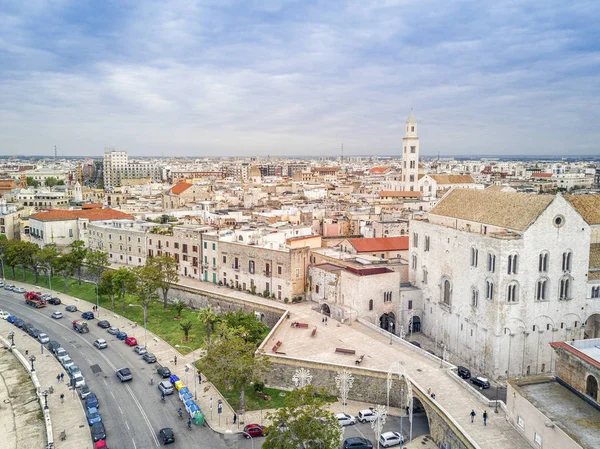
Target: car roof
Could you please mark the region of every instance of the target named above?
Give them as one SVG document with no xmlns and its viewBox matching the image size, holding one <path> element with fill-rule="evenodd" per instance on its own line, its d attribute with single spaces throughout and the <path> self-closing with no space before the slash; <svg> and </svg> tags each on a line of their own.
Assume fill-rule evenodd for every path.
<svg viewBox="0 0 600 449">
<path fill-rule="evenodd" d="M 172 428 L 164 428 L 160 430 L 160 432 L 164 432 L 163 433 L 172 435 L 173 433 L 173 432 Z"/>
</svg>

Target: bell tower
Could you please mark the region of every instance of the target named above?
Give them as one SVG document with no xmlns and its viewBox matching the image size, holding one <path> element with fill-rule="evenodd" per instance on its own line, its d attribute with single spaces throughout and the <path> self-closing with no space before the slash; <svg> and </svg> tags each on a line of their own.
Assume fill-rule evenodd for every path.
<svg viewBox="0 0 600 449">
<path fill-rule="evenodd" d="M 418 191 L 419 155 L 419 140 L 417 132 L 417 121 L 415 116 L 412 111 L 406 121 L 406 130 L 402 145 L 402 189 L 405 191 Z"/>
</svg>

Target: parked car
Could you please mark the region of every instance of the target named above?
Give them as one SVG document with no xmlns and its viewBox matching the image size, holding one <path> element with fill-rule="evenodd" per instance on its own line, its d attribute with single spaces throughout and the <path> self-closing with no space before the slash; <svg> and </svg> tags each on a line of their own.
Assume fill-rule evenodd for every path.
<svg viewBox="0 0 600 449">
<path fill-rule="evenodd" d="M 66 306 L 65 310 L 69 312 L 75 312 L 77 311 L 77 307 L 74 305 L 70 305 Z"/>
<path fill-rule="evenodd" d="M 155 363 L 157 360 L 155 355 L 150 353 L 145 353 L 142 358 L 143 358 L 144 361 L 148 363 Z"/>
<path fill-rule="evenodd" d="M 4 282 L 2 281 L 0 281 L 0 288 L 3 287 L 4 287 Z"/>
<path fill-rule="evenodd" d="M 86 408 L 90 408 L 93 407 L 98 409 L 99 407 L 99 403 L 97 397 L 95 393 L 90 393 L 86 398 L 85 402 Z"/>
<path fill-rule="evenodd" d="M 17 317 L 13 315 L 9 315 L 6 320 L 8 320 L 6 321 L 12 324 L 14 324 L 17 319 Z"/>
<path fill-rule="evenodd" d="M 27 291 L 22 287 L 18 287 L 13 289 L 13 291 L 16 293 L 24 293 Z"/>
<path fill-rule="evenodd" d="M 164 445 L 169 444 L 175 442 L 175 438 L 173 430 L 170 428 L 164 428 L 159 431 L 159 438 L 163 443 Z"/>
<path fill-rule="evenodd" d="M 126 340 L 128 337 L 126 333 L 122 331 L 121 331 L 117 334 L 116 335 L 117 339 L 122 340 Z"/>
<path fill-rule="evenodd" d="M 471 377 L 471 373 L 470 370 L 465 367 L 462 366 L 458 366 L 457 369 L 457 375 L 464 379 L 468 379 Z"/>
<path fill-rule="evenodd" d="M 87 409 L 86 413 L 86 417 L 88 421 L 88 424 L 91 426 L 96 423 L 102 422 L 102 418 L 97 408 L 92 407 Z"/>
<path fill-rule="evenodd" d="M 105 440 L 100 440 L 94 443 L 94 449 L 109 449 L 109 448 Z"/>
<path fill-rule="evenodd" d="M 61 304 L 61 300 L 57 297 L 52 297 L 47 300 L 48 304 L 55 305 L 59 305 Z"/>
<path fill-rule="evenodd" d="M 356 418 L 352 416 L 345 413 L 339 413 L 334 416 L 338 419 L 339 424 L 343 426 L 352 425 L 356 424 Z"/>
<path fill-rule="evenodd" d="M 398 432 L 393 431 L 389 431 L 381 434 L 379 440 L 380 446 L 387 448 L 388 447 L 402 444 L 403 440 L 402 435 Z"/>
<path fill-rule="evenodd" d="M 96 348 L 101 349 L 107 348 L 107 344 L 106 340 L 102 339 L 96 339 L 93 344 Z"/>
<path fill-rule="evenodd" d="M 86 320 L 92 320 L 94 319 L 94 315 L 93 312 L 89 311 L 81 314 L 81 317 Z"/>
<path fill-rule="evenodd" d="M 72 377 L 76 375 L 77 374 L 81 374 L 81 372 L 78 366 L 76 365 L 72 365 L 67 368 L 67 372 L 70 377 Z"/>
<path fill-rule="evenodd" d="M 96 422 L 98 423 L 94 423 L 91 427 L 91 430 L 92 438 L 94 442 L 101 440 L 105 440 L 106 438 L 106 434 L 104 426 L 102 422 Z"/>
<path fill-rule="evenodd" d="M 56 349 L 60 348 L 60 343 L 57 342 L 57 341 L 51 340 L 53 341 L 49 341 L 47 345 L 48 350 L 49 350 L 54 354 L 56 350 Z"/>
<path fill-rule="evenodd" d="M 0 318 L 6 320 L 10 315 L 10 313 L 2 310 L 1 312 L 0 310 Z"/>
<path fill-rule="evenodd" d="M 138 345 L 134 349 L 135 352 L 140 355 L 143 355 L 147 353 L 146 347 Z"/>
<path fill-rule="evenodd" d="M 66 369 L 74 364 L 73 360 L 68 356 L 64 357 L 60 360 L 62 365 Z"/>
<path fill-rule="evenodd" d="M 419 348 L 421 348 L 421 344 L 419 342 L 415 341 L 410 341 L 409 343 Z"/>
<path fill-rule="evenodd" d="M 85 385 L 85 380 L 82 374 L 79 372 L 80 373 L 76 373 L 71 379 L 71 385 L 75 387 L 76 388 L 80 387 L 83 385 Z"/>
<path fill-rule="evenodd" d="M 51 316 L 53 319 L 59 319 L 63 318 L 63 316 L 62 312 L 58 311 L 56 311 L 52 313 Z"/>
<path fill-rule="evenodd" d="M 157 369 L 157 374 L 163 378 L 169 378 L 171 374 L 170 370 L 168 367 L 164 367 L 162 366 Z"/>
<path fill-rule="evenodd" d="M 44 333 L 40 333 L 37 338 L 40 343 L 44 344 L 49 342 L 50 340 L 48 335 Z"/>
<path fill-rule="evenodd" d="M 104 329 L 110 328 L 111 326 L 109 321 L 105 320 L 99 320 L 97 324 L 98 326 Z"/>
<path fill-rule="evenodd" d="M 357 419 L 362 423 L 373 421 L 376 419 L 376 415 L 374 411 L 371 409 L 365 409 L 358 412 Z"/>
<path fill-rule="evenodd" d="M 481 377 L 471 377 L 470 380 L 471 383 L 476 386 L 479 387 L 480 390 L 490 388 L 490 384 L 487 378 Z"/>
<path fill-rule="evenodd" d="M 166 395 L 169 395 L 174 393 L 174 388 L 171 382 L 169 381 L 160 381 L 158 385 L 158 389 L 163 393 Z"/>
<path fill-rule="evenodd" d="M 130 370 L 130 369 L 125 367 L 118 370 L 116 372 L 117 377 L 122 381 L 120 382 L 131 381 L 132 379 L 132 374 Z"/>
<path fill-rule="evenodd" d="M 112 335 L 116 335 L 119 334 L 120 331 L 119 328 L 115 327 L 111 327 L 107 329 L 107 332 Z"/>
<path fill-rule="evenodd" d="M 125 339 L 125 343 L 130 346 L 136 346 L 138 343 L 136 338 L 132 336 Z"/>
<path fill-rule="evenodd" d="M 60 360 L 60 359 L 68 356 L 68 352 L 63 348 L 60 346 L 54 350 L 54 354 L 56 357 L 56 358 Z"/>
<path fill-rule="evenodd" d="M 8 291 L 12 291 L 14 287 L 14 285 L 6 284 L 4 287 L 4 289 Z"/>
<path fill-rule="evenodd" d="M 37 339 L 40 334 L 41 334 L 40 330 L 34 327 L 33 327 L 28 330 L 29 335 L 34 338 Z"/>
<path fill-rule="evenodd" d="M 248 438 L 253 437 L 251 438 L 263 436 L 265 427 L 261 425 L 257 424 L 249 424 L 244 427 L 245 437 Z"/>
<path fill-rule="evenodd" d="M 84 383 L 79 389 L 79 395 L 81 399 L 86 399 L 91 393 L 91 392 L 90 388 L 86 385 Z"/>
<path fill-rule="evenodd" d="M 373 445 L 370 441 L 364 438 L 360 437 L 352 437 L 345 440 L 343 444 L 343 449 L 372 449 Z"/>
<path fill-rule="evenodd" d="M 24 328 L 23 327 L 25 323 L 22 319 L 18 318 L 13 323 L 16 327 L 20 328 Z"/>
</svg>

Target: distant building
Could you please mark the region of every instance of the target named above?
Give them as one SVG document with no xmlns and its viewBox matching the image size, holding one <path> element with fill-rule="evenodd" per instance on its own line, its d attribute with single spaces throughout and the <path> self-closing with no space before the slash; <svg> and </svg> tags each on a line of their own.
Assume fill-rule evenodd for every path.
<svg viewBox="0 0 600 449">
<path fill-rule="evenodd" d="M 109 189 L 121 186 L 125 180 L 145 180 L 157 182 L 162 181 L 162 169 L 158 166 L 150 162 L 133 162 L 129 161 L 128 154 L 124 151 L 111 149 L 106 149 L 104 155 L 104 188 Z"/>
</svg>

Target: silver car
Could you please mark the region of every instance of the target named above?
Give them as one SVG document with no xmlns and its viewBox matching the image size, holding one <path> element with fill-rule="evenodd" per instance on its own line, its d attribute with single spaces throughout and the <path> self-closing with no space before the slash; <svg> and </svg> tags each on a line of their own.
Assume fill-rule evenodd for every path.
<svg viewBox="0 0 600 449">
<path fill-rule="evenodd" d="M 96 348 L 101 349 L 107 348 L 107 344 L 106 340 L 102 339 L 96 339 L 93 344 Z"/>
<path fill-rule="evenodd" d="M 163 393 L 166 395 L 169 395 L 174 393 L 174 388 L 170 381 L 161 381 L 158 385 L 158 389 Z"/>
<path fill-rule="evenodd" d="M 48 335 L 44 333 L 40 333 L 37 338 L 40 343 L 44 344 L 49 342 L 49 337 Z"/>
<path fill-rule="evenodd" d="M 381 446 L 385 448 L 396 445 L 399 445 L 403 443 L 402 435 L 398 432 L 393 431 L 389 431 L 380 435 L 379 442 Z"/>
<path fill-rule="evenodd" d="M 54 319 L 61 319 L 63 316 L 62 312 L 56 311 L 52 313 L 51 317 Z"/>
</svg>

